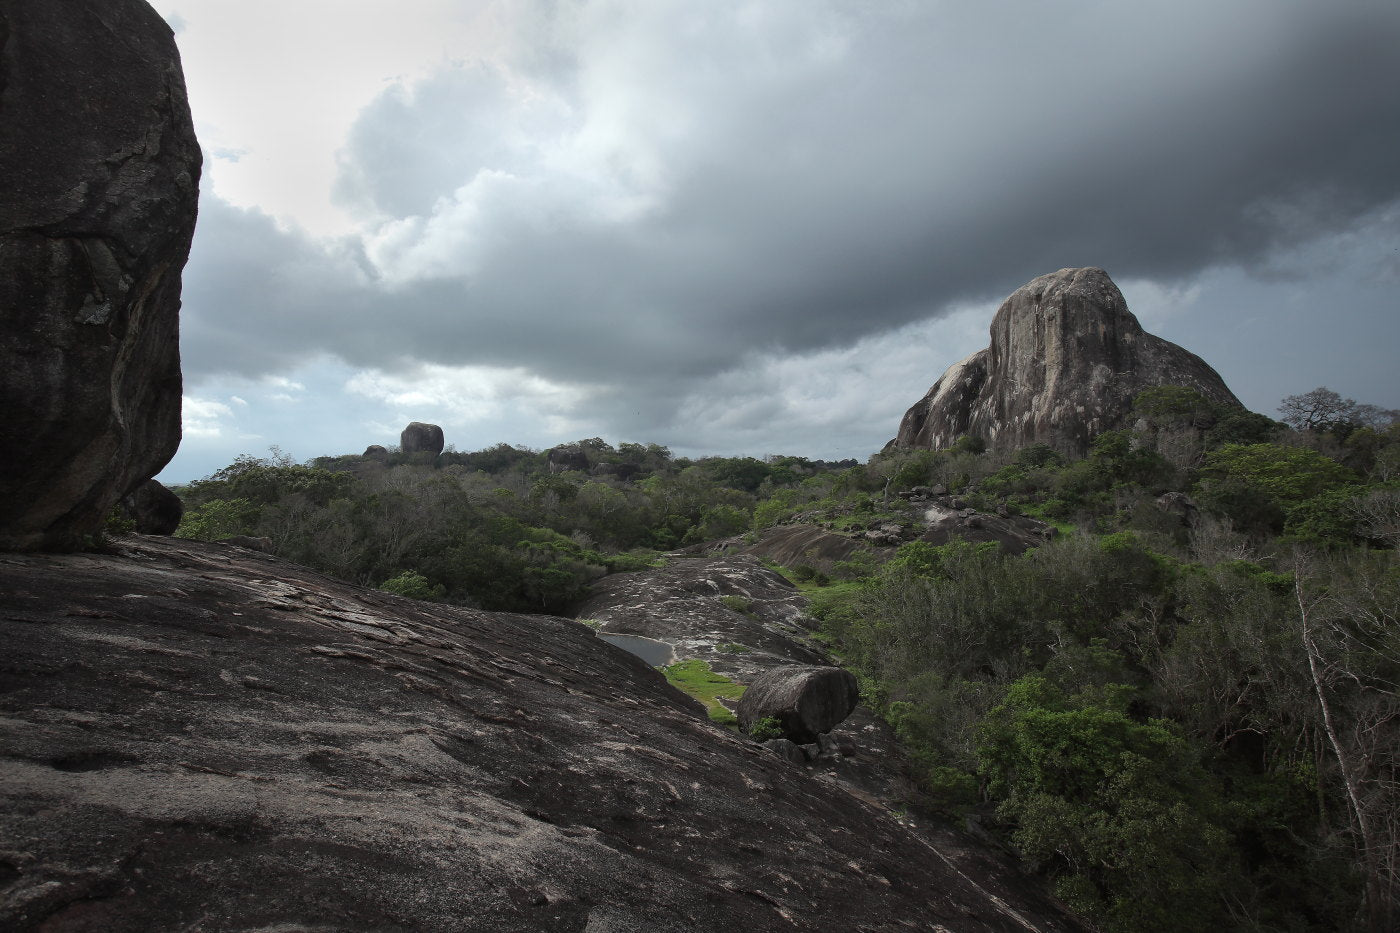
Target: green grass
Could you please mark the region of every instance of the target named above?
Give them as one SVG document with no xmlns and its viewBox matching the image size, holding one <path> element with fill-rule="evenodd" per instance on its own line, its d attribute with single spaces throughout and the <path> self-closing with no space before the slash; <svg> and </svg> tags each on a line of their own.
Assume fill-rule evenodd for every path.
<svg viewBox="0 0 1400 933">
<path fill-rule="evenodd" d="M 724 606 L 732 611 L 738 612 L 747 616 L 753 617 L 753 601 L 746 597 L 735 595 L 725 595 L 720 597 L 720 601 Z"/>
<path fill-rule="evenodd" d="M 678 689 L 699 701 L 704 705 L 711 720 L 721 725 L 737 728 L 737 722 L 732 713 L 719 702 L 718 698 L 739 699 L 746 687 L 714 672 L 705 661 L 693 659 L 661 668 L 668 682 Z"/>
</svg>

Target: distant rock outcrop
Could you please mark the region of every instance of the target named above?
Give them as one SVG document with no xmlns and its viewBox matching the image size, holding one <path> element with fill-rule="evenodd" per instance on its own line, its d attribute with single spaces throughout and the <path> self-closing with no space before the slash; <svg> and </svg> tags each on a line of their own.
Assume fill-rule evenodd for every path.
<svg viewBox="0 0 1400 933">
<path fill-rule="evenodd" d="M 435 457 L 441 453 L 444 447 L 444 433 L 439 425 L 411 421 L 401 433 L 401 450 L 406 454 L 425 452 L 431 454 Z M 369 456 L 369 449 L 365 454 Z"/>
<path fill-rule="evenodd" d="M 369 445 L 365 450 L 361 456 L 366 459 L 381 461 L 387 461 L 388 457 L 388 452 L 386 448 L 381 445 Z"/>
<path fill-rule="evenodd" d="M 905 415 L 892 446 L 943 449 L 965 435 L 981 437 L 991 448 L 1007 450 L 1042 442 L 1074 457 L 1085 454 L 1094 435 L 1129 425 L 1133 397 L 1150 386 L 1177 385 L 1194 388 L 1214 402 L 1241 405 L 1218 374 L 1197 355 L 1145 331 L 1128 309 L 1120 291 L 1102 269 L 1080 267 L 1040 276 L 1011 294 L 992 319 L 991 346 L 953 365 Z"/>
<path fill-rule="evenodd" d="M 0 264 L 0 398 L 6 400 L 0 430 L 0 548 L 70 548 L 98 530 L 116 502 L 165 466 L 179 445 L 181 389 L 178 337 L 181 277 L 194 229 L 201 162 L 172 31 L 142 0 L 65 0 L 0 4 L 0 76 L 4 129 L 0 134 Z"/>
<path fill-rule="evenodd" d="M 565 444 L 556 446 L 548 451 L 547 460 L 548 468 L 551 473 L 558 473 L 572 471 L 590 471 L 591 463 L 586 452 L 580 444 Z"/>
<path fill-rule="evenodd" d="M 178 527 L 183 516 L 183 503 L 177 495 L 153 478 L 142 484 L 122 500 L 123 511 L 135 522 L 135 529 L 138 533 L 152 535 L 171 535 Z"/>
<path fill-rule="evenodd" d="M 993 850 L 919 834 L 912 822 L 713 724 L 656 672 L 573 621 L 426 604 L 344 584 L 271 557 L 217 544 L 132 536 L 118 540 L 116 554 L 11 555 L 0 563 L 0 644 L 5 644 L 0 710 L 0 930 L 372 930 L 515 933 L 528 931 L 857 930 L 933 930 L 1064 933 L 1081 929 L 1031 881 L 1002 864 Z"/>
<path fill-rule="evenodd" d="M 765 672 L 750 683 L 738 705 L 737 716 L 741 727 L 747 731 L 755 722 L 770 717 L 779 721 L 785 737 L 800 745 L 817 741 L 817 736 L 829 732 L 849 716 L 859 701 L 859 690 L 855 677 L 842 667 L 790 665 L 775 668 Z"/>
</svg>

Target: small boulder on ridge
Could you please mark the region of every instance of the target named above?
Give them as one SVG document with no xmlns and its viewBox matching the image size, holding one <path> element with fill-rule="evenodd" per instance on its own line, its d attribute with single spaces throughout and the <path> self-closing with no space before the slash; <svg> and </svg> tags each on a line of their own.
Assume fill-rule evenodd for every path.
<svg viewBox="0 0 1400 933">
<path fill-rule="evenodd" d="M 401 449 L 406 454 L 426 452 L 436 456 L 440 454 L 444 447 L 444 434 L 439 425 L 416 422 L 410 422 L 401 434 Z"/>
</svg>

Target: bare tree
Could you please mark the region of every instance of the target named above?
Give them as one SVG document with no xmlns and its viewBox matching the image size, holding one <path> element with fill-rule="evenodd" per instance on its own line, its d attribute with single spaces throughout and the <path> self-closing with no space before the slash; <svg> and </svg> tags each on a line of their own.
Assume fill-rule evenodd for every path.
<svg viewBox="0 0 1400 933">
<path fill-rule="evenodd" d="M 1394 930 L 1400 919 L 1400 757 L 1400 701 L 1397 697 L 1397 681 L 1400 677 L 1400 597 L 1392 569 L 1373 562 L 1321 569 L 1310 558 L 1299 556 L 1294 563 L 1297 632 L 1306 655 L 1312 694 L 1322 735 L 1334 761 L 1346 803 L 1355 852 L 1365 880 L 1363 909 L 1364 928 L 1372 933 Z"/>
<path fill-rule="evenodd" d="M 1319 387 L 1309 392 L 1285 397 L 1278 408 L 1284 422 L 1296 430 L 1312 430 L 1327 424 L 1348 421 L 1358 406 L 1354 399 L 1344 398 L 1334 391 L 1324 387 Z"/>
<path fill-rule="evenodd" d="M 1392 547 L 1400 548 L 1400 489 L 1390 488 L 1374 488 L 1353 500 L 1351 507 L 1352 514 L 1357 521 L 1359 529 L 1367 538 L 1383 542 Z"/>
<path fill-rule="evenodd" d="M 1336 392 L 1325 387 L 1320 387 L 1299 395 L 1286 396 L 1278 408 L 1284 422 L 1296 430 L 1314 430 L 1338 423 L 1348 423 L 1381 430 L 1400 419 L 1400 411 L 1384 408 L 1371 404 L 1359 404 L 1354 399 L 1344 398 Z"/>
</svg>

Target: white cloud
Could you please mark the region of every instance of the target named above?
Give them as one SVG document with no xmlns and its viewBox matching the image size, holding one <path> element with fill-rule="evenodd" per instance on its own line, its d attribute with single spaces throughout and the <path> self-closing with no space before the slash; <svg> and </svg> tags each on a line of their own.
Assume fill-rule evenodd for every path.
<svg viewBox="0 0 1400 933">
<path fill-rule="evenodd" d="M 233 411 L 228 405 L 214 399 L 184 396 L 182 404 L 183 434 L 188 437 L 201 438 L 220 438 L 230 426 L 226 420 L 233 418 Z"/>
<path fill-rule="evenodd" d="M 441 421 L 444 426 L 464 428 L 514 417 L 543 423 L 552 431 L 567 431 L 579 422 L 597 388 L 552 381 L 523 369 L 480 366 L 456 367 L 425 365 L 408 372 L 358 371 L 346 381 L 346 392 L 392 406 L 399 414 L 392 423 L 404 424 L 411 420 Z"/>
</svg>

